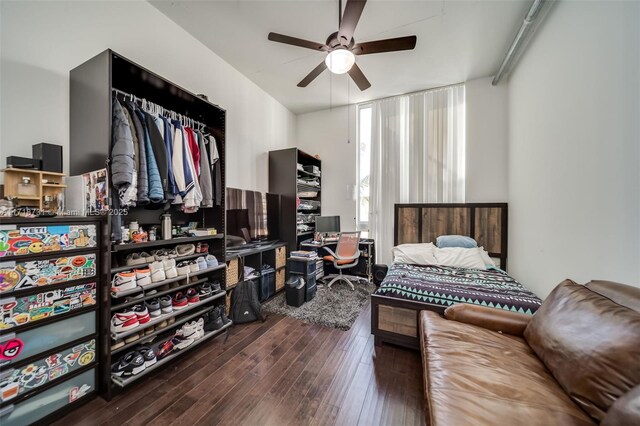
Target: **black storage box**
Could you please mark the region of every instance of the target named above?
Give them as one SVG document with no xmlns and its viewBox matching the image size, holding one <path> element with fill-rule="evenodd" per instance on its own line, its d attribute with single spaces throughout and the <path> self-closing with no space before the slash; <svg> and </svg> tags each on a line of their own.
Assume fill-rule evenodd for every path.
<svg viewBox="0 0 640 426">
<path fill-rule="evenodd" d="M 306 275 L 311 274 L 315 275 L 316 267 L 316 259 L 311 259 L 307 260 L 294 258 L 288 258 L 288 265 L 287 269 L 289 273 L 300 274 Z"/>
<path fill-rule="evenodd" d="M 63 167 L 63 163 L 62 146 L 48 143 L 41 143 L 32 145 L 32 154 L 33 158 L 41 161 L 41 170 L 51 172 L 62 173 Z"/>
<path fill-rule="evenodd" d="M 305 301 L 306 286 L 301 277 L 290 277 L 285 286 L 285 293 L 286 301 L 289 306 L 299 307 L 303 305 Z"/>
<path fill-rule="evenodd" d="M 39 170 L 41 169 L 41 161 L 37 159 L 29 158 L 14 156 L 8 156 L 6 159 L 6 164 L 8 168 L 30 169 Z"/>
<path fill-rule="evenodd" d="M 317 289 L 316 279 L 315 275 L 311 275 L 313 276 L 308 276 L 306 280 L 305 293 L 305 302 L 309 302 L 310 301 L 315 297 Z"/>
<path fill-rule="evenodd" d="M 275 269 L 271 268 L 263 268 L 261 271 L 260 284 L 259 291 L 260 301 L 265 301 L 270 297 L 275 294 Z"/>
</svg>

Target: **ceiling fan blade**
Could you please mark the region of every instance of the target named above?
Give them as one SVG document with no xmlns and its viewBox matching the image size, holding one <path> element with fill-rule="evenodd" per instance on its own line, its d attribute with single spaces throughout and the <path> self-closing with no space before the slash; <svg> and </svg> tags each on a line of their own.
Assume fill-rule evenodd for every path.
<svg viewBox="0 0 640 426">
<path fill-rule="evenodd" d="M 318 51 L 326 51 L 329 49 L 326 45 L 319 43 L 302 39 L 284 35 L 272 32 L 268 33 L 268 40 L 295 46 L 306 48 Z"/>
<path fill-rule="evenodd" d="M 355 45 L 351 50 L 356 55 L 362 55 L 398 51 L 414 49 L 418 38 L 414 35 L 410 36 L 360 43 Z"/>
<path fill-rule="evenodd" d="M 305 87 L 321 74 L 327 67 L 325 62 L 324 60 L 315 68 L 302 80 L 296 85 L 299 87 Z"/>
<path fill-rule="evenodd" d="M 338 40 L 343 46 L 349 45 L 353 36 L 356 27 L 366 3 L 366 0 L 347 0 L 343 16 L 341 22 L 338 34 Z"/>
<path fill-rule="evenodd" d="M 353 80 L 362 92 L 367 89 L 371 86 L 371 84 L 360 69 L 357 64 L 354 64 L 348 73 Z"/>
</svg>

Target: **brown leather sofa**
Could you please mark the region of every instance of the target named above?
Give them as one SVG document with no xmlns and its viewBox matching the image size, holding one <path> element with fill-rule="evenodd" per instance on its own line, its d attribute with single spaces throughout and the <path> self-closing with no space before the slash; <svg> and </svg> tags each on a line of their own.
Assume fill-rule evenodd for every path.
<svg viewBox="0 0 640 426">
<path fill-rule="evenodd" d="M 420 315 L 422 360 L 424 373 L 426 423 L 431 426 L 484 425 L 594 425 L 612 426 L 640 425 L 640 288 L 604 281 L 592 281 L 585 286 L 566 280 L 556 287 L 533 317 L 527 315 L 467 304 L 454 305 L 446 309 L 444 319 L 432 311 L 422 311 Z"/>
</svg>

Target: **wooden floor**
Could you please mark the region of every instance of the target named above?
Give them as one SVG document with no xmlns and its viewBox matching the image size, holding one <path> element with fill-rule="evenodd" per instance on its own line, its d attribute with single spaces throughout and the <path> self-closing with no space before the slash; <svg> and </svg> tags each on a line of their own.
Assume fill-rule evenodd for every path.
<svg viewBox="0 0 640 426">
<path fill-rule="evenodd" d="M 264 323 L 254 323 L 235 327 L 225 344 L 222 337 L 187 354 L 172 366 L 140 382 L 108 402 L 98 398 L 61 419 L 57 424 L 66 426 L 79 424 L 142 425 L 301 425 L 424 425 L 422 379 L 419 353 L 392 346 L 375 347 L 370 332 L 370 308 L 368 304 L 352 328 L 346 332 L 307 324 L 284 316 L 272 316 Z"/>
</svg>

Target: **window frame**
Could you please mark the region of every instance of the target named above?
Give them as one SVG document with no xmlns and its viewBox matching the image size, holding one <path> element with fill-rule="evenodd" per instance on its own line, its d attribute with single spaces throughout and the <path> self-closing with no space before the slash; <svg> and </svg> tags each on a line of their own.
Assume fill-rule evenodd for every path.
<svg viewBox="0 0 640 426">
<path fill-rule="evenodd" d="M 356 181 L 355 185 L 356 205 L 356 224 L 357 230 L 364 232 L 369 232 L 369 218 L 367 217 L 366 221 L 361 220 L 360 216 L 361 204 L 360 181 L 361 183 L 361 167 L 360 169 L 361 157 L 360 150 L 361 145 L 360 132 L 361 127 L 360 120 L 360 114 L 362 109 L 373 109 L 373 103 L 369 102 L 365 102 L 357 105 L 356 122 L 356 138 L 357 146 L 356 169 Z M 371 120 L 371 124 L 373 124 L 373 114 Z M 369 143 L 371 147 L 371 139 Z"/>
</svg>

